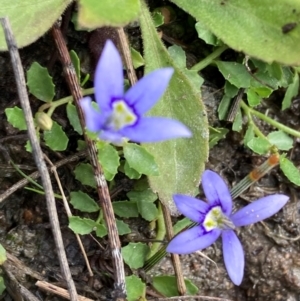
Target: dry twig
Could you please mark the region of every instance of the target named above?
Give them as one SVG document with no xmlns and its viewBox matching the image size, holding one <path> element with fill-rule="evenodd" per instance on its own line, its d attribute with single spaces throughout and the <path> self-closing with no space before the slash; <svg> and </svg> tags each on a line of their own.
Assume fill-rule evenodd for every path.
<svg viewBox="0 0 300 301">
<path fill-rule="evenodd" d="M 57 213 L 54 195 L 49 174 L 45 163 L 43 159 L 43 155 L 36 134 L 31 110 L 26 88 L 25 78 L 18 50 L 9 22 L 7 18 L 0 18 L 11 58 L 15 78 L 17 85 L 18 94 L 25 117 L 30 142 L 32 147 L 32 151 L 36 164 L 41 176 L 46 199 L 48 212 L 55 243 L 57 249 L 62 275 L 67 283 L 71 298 L 71 300 L 76 301 L 77 297 L 76 289 L 70 272 L 64 247 Z"/>
</svg>

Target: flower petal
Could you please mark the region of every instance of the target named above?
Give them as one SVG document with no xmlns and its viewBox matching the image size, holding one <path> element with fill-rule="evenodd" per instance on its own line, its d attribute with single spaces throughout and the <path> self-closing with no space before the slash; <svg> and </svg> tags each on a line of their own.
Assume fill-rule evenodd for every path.
<svg viewBox="0 0 300 301">
<path fill-rule="evenodd" d="M 87 129 L 94 132 L 99 132 L 101 129 L 105 120 L 104 114 L 102 114 L 94 109 L 92 105 L 92 99 L 89 97 L 85 97 L 81 99 L 79 103 L 83 111 L 85 117 L 85 121 Z"/>
<path fill-rule="evenodd" d="M 107 141 L 113 144 L 118 146 L 122 146 L 125 140 L 123 136 L 118 132 L 108 130 L 104 130 L 99 134 L 99 138 L 102 140 Z"/>
<path fill-rule="evenodd" d="M 207 233 L 203 234 L 204 232 L 201 226 L 196 226 L 183 232 L 174 237 L 170 242 L 167 247 L 167 252 L 179 254 L 188 254 L 205 248 L 209 246 L 215 242 L 221 233 L 221 229 L 215 229 Z"/>
<path fill-rule="evenodd" d="M 205 216 L 205 215 L 209 209 L 209 205 L 206 203 L 202 201 L 192 197 L 184 195 L 177 194 L 172 196 L 174 200 L 178 210 L 184 215 L 193 221 L 198 223 L 202 222 Z"/>
<path fill-rule="evenodd" d="M 210 205 L 221 205 L 223 212 L 227 215 L 231 214 L 232 208 L 232 199 L 228 188 L 223 179 L 216 173 L 212 171 L 208 170 L 205 170 L 202 176 L 202 186 L 206 197 Z"/>
<path fill-rule="evenodd" d="M 274 194 L 260 199 L 246 206 L 235 213 L 231 217 L 231 219 L 236 226 L 243 226 L 247 225 L 252 224 L 265 219 L 275 214 L 286 204 L 289 199 L 289 197 L 285 195 L 278 194 Z"/>
<path fill-rule="evenodd" d="M 225 265 L 229 276 L 232 281 L 235 285 L 240 285 L 242 281 L 244 273 L 244 264 L 245 264 L 243 248 L 238 238 L 233 230 L 223 230 L 222 234 L 223 256 Z"/>
<path fill-rule="evenodd" d="M 126 101 L 131 105 L 138 114 L 142 114 L 146 112 L 160 99 L 167 87 L 173 73 L 173 68 L 163 68 L 154 71 L 146 75 L 141 79 L 133 86 L 126 92 L 125 97 Z"/>
<path fill-rule="evenodd" d="M 191 131 L 184 125 L 180 122 L 176 120 L 164 118 L 156 117 L 144 117 L 139 120 L 136 125 L 125 127 L 120 130 L 124 136 L 128 138 L 132 141 L 145 143 L 150 142 L 154 142 L 176 138 L 181 137 L 191 137 L 192 135 Z"/>
<path fill-rule="evenodd" d="M 95 93 L 95 97 L 98 104 L 101 110 L 102 111 L 110 107 L 110 105 L 112 98 L 117 99 L 115 98 L 123 99 L 124 95 L 124 91 L 123 68 L 122 61 L 117 49 L 114 45 L 112 41 L 108 40 L 105 45 L 98 63 L 95 72 L 94 81 Z"/>
</svg>

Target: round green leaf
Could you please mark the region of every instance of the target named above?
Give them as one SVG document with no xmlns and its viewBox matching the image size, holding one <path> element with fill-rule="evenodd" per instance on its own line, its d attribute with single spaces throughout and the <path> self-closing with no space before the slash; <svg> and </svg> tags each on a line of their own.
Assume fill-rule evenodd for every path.
<svg viewBox="0 0 300 301">
<path fill-rule="evenodd" d="M 250 1 L 234 0 L 218 0 L 214 1 L 208 0 L 172 0 L 172 2 L 186 11 L 193 16 L 196 20 L 200 20 L 214 34 L 230 47 L 238 51 L 243 51 L 251 56 L 256 57 L 268 62 L 276 61 L 289 65 L 300 65 L 300 27 L 299 20 L 300 2 L 296 0 L 272 1 L 274 0 L 254 0 Z"/>
<path fill-rule="evenodd" d="M 5 111 L 6 116 L 9 123 L 14 127 L 20 130 L 26 130 L 27 128 L 27 126 L 25 120 L 24 113 L 22 109 L 16 106 L 12 108 L 6 108 Z"/>
<path fill-rule="evenodd" d="M 116 225 L 118 230 L 118 234 L 121 235 L 123 235 L 131 233 L 131 229 L 130 228 L 127 224 L 120 220 L 116 219 Z"/>
<path fill-rule="evenodd" d="M 142 282 L 141 279 L 134 275 L 130 276 L 126 276 L 125 281 L 126 281 L 127 295 L 127 300 L 130 301 L 136 301 L 145 296 L 145 290 L 146 286 L 145 283 Z"/>
<path fill-rule="evenodd" d="M 131 268 L 137 269 L 143 266 L 147 255 L 149 251 L 149 247 L 148 246 L 144 244 L 139 242 L 140 243 L 130 243 L 126 246 L 122 248 L 122 255 L 124 260 L 127 265 Z"/>
<path fill-rule="evenodd" d="M 74 171 L 75 177 L 75 178 L 83 184 L 91 187 L 96 188 L 96 182 L 94 177 L 94 173 L 91 165 L 87 163 L 81 163 L 77 165 Z"/>
<path fill-rule="evenodd" d="M 268 134 L 268 136 L 267 136 L 271 144 L 275 145 L 278 149 L 283 150 L 290 150 L 293 146 L 293 139 L 288 135 L 284 132 L 279 130 L 280 131 L 275 131 Z"/>
<path fill-rule="evenodd" d="M 93 220 L 86 218 L 81 218 L 77 216 L 72 216 L 70 217 L 69 218 L 69 228 L 77 234 L 83 235 L 91 233 L 97 225 Z"/>
<path fill-rule="evenodd" d="M 74 208 L 79 210 L 83 212 L 96 212 L 100 209 L 97 203 L 90 197 L 85 193 L 81 191 L 74 191 L 70 193 L 70 202 L 74 207 Z"/>
<path fill-rule="evenodd" d="M 280 168 L 288 179 L 293 183 L 297 185 L 298 186 L 300 186 L 300 172 L 298 168 L 288 159 L 283 155 L 281 155 L 280 158 Z"/>
<path fill-rule="evenodd" d="M 67 147 L 67 145 L 69 140 L 67 136 L 60 125 L 57 122 L 53 121 L 53 125 L 50 131 L 44 131 L 44 135 L 43 137 L 47 146 L 51 148 L 52 150 L 57 151 L 64 151 Z"/>
</svg>

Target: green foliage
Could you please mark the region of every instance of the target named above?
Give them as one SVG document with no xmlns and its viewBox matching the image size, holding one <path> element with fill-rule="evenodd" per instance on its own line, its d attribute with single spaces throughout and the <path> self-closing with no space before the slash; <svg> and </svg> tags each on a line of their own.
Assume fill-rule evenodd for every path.
<svg viewBox="0 0 300 301">
<path fill-rule="evenodd" d="M 29 89 L 30 93 L 40 100 L 47 102 L 51 102 L 55 94 L 55 86 L 52 80 L 52 78 L 49 74 L 47 68 L 42 67 L 39 63 L 35 62 L 31 65 L 30 69 L 27 72 L 27 85 Z"/>
<path fill-rule="evenodd" d="M 6 255 L 6 251 L 2 245 L 1 243 L 0 245 L 0 265 L 2 265 L 7 259 Z"/>
<path fill-rule="evenodd" d="M 44 135 L 43 137 L 47 146 L 56 151 L 64 151 L 67 147 L 69 139 L 68 138 L 64 131 L 63 132 L 62 128 L 57 122 L 53 121 L 53 125 L 50 131 L 44 131 Z"/>
<path fill-rule="evenodd" d="M 195 28 L 198 34 L 198 37 L 206 42 L 207 44 L 215 46 L 222 44 L 222 42 L 208 29 L 205 25 L 200 22 L 198 22 L 195 24 Z"/>
<path fill-rule="evenodd" d="M 285 133 L 281 131 L 275 131 L 268 134 L 267 137 L 268 138 L 270 143 L 275 146 L 280 150 L 286 151 L 290 150 L 293 146 L 293 139 Z"/>
<path fill-rule="evenodd" d="M 229 131 L 228 129 L 224 128 L 214 128 L 210 127 L 209 130 L 209 146 L 210 150 L 214 146 L 219 142 L 219 140 L 223 139 Z"/>
<path fill-rule="evenodd" d="M 284 156 L 286 155 L 281 155 L 280 158 L 280 167 L 281 169 L 285 175 L 290 181 L 298 186 L 300 186 L 300 172 L 298 168 L 288 159 Z"/>
<path fill-rule="evenodd" d="M 83 235 L 91 233 L 91 232 L 97 228 L 97 223 L 94 221 L 90 219 L 86 218 L 81 218 L 77 216 L 73 216 L 69 217 L 69 228 L 77 234 Z"/>
<path fill-rule="evenodd" d="M 289 85 L 286 91 L 282 104 L 282 110 L 284 110 L 290 107 L 291 103 L 293 97 L 297 96 L 299 91 L 299 76 L 298 72 L 295 72 L 292 83 Z"/>
<path fill-rule="evenodd" d="M 159 174 L 158 167 L 153 156 L 153 155 L 146 150 L 145 147 L 138 145 L 134 143 L 128 143 L 126 144 L 125 144 L 123 149 L 124 153 L 124 156 L 130 167 L 134 169 L 138 172 L 142 174 L 149 175 L 157 176 Z"/>
<path fill-rule="evenodd" d="M 6 288 L 4 281 L 4 278 L 0 276 L 0 295 L 2 295 Z"/>
<path fill-rule="evenodd" d="M 145 296 L 146 285 L 141 280 L 141 279 L 134 275 L 130 276 L 126 276 L 125 280 L 126 282 L 127 296 L 127 300 L 130 301 L 134 301 L 139 300 Z"/>
<path fill-rule="evenodd" d="M 130 167 L 127 161 L 125 161 L 123 168 L 123 170 L 126 176 L 131 179 L 139 179 L 141 177 L 141 173 L 140 173 L 134 169 Z"/>
<path fill-rule="evenodd" d="M 131 230 L 128 225 L 124 222 L 120 220 L 116 219 L 116 224 L 118 231 L 119 235 L 125 235 L 131 233 Z"/>
<path fill-rule="evenodd" d="M 139 242 L 140 243 L 130 243 L 126 246 L 122 248 L 122 255 L 125 262 L 130 268 L 135 269 L 141 268 L 143 266 L 150 249 L 147 245 Z"/>
<path fill-rule="evenodd" d="M 79 210 L 83 212 L 96 212 L 100 209 L 97 203 L 90 197 L 85 193 L 81 191 L 74 191 L 70 193 L 70 202 L 73 206 L 74 208 Z"/>
<path fill-rule="evenodd" d="M 140 68 L 138 67 L 144 66 L 144 60 L 141 54 L 136 50 L 132 47 L 130 47 L 132 62 L 135 69 Z"/>
<path fill-rule="evenodd" d="M 120 217 L 127 218 L 138 217 L 139 213 L 138 211 L 137 204 L 135 201 L 117 201 L 119 202 L 114 202 L 112 203 L 114 211 L 114 213 Z"/>
<path fill-rule="evenodd" d="M 177 290 L 177 287 L 176 280 L 175 276 L 155 276 L 157 277 L 153 277 L 153 286 L 155 289 L 166 297 L 180 296 Z M 185 278 L 186 290 L 187 288 L 186 294 L 189 295 L 193 295 L 197 294 L 198 290 L 197 286 L 194 285 L 190 280 L 186 279 Z"/>
<path fill-rule="evenodd" d="M 83 184 L 89 186 L 93 188 L 96 188 L 96 184 L 92 167 L 90 164 L 86 163 L 81 163 L 77 165 L 74 171 L 75 177 L 75 178 Z"/>
<path fill-rule="evenodd" d="M 75 70 L 78 80 L 79 84 L 81 81 L 81 77 L 80 64 L 80 60 L 77 54 L 74 50 L 71 50 L 69 53 L 72 63 L 75 69 Z"/>
<path fill-rule="evenodd" d="M 26 130 L 27 128 L 27 126 L 25 120 L 24 113 L 22 109 L 16 106 L 12 108 L 6 108 L 5 111 L 6 116 L 9 123 L 14 127 L 20 130 Z"/>
<path fill-rule="evenodd" d="M 51 28 L 55 22 L 62 14 L 65 9 L 71 2 L 70 0 L 49 0 L 45 1 L 27 0 L 20 1 L 1 0 L 0 11 L 0 16 L 8 16 L 18 47 L 22 48 L 23 47 L 30 44 L 35 41 Z M 2 27 L 0 27 L 0 51 L 7 50 L 7 47 Z"/>
<path fill-rule="evenodd" d="M 242 51 L 251 56 L 259 58 L 267 62 L 271 63 L 275 61 L 288 65 L 300 65 L 300 54 L 298 50 L 300 47 L 300 27 L 298 24 L 298 13 L 300 10 L 300 2 L 297 0 L 280 1 L 266 0 L 260 0 L 244 1 L 238 0 L 226 1 L 220 0 L 216 1 L 198 0 L 171 0 L 175 4 L 186 11 L 208 28 L 214 34 L 230 47 L 238 51 Z"/>
<path fill-rule="evenodd" d="M 67 116 L 71 124 L 75 131 L 81 135 L 83 134 L 81 125 L 79 119 L 76 107 L 73 104 L 69 103 L 68 103 L 66 107 Z"/>
<path fill-rule="evenodd" d="M 150 110 L 149 115 L 154 116 L 162 116 L 172 118 L 180 121 L 188 126 L 193 131 L 193 137 L 189 139 L 175 139 L 160 143 L 142 145 L 151 153 L 155 155 L 155 160 L 159 168 L 159 176 L 149 176 L 149 182 L 152 190 L 158 192 L 159 198 L 165 205 L 169 207 L 172 214 L 178 213 L 172 199 L 172 193 L 176 192 L 190 195 L 194 195 L 206 162 L 208 153 L 208 128 L 207 119 L 204 106 L 200 97 L 199 98 L 200 90 L 195 89 L 194 84 L 184 75 L 180 69 L 170 56 L 158 36 L 150 14 L 145 4 L 142 3 L 140 22 L 144 44 L 144 56 L 146 69 L 146 73 L 162 67 L 171 66 L 174 68 L 174 74 L 170 83 L 169 87 L 161 100 Z"/>
<path fill-rule="evenodd" d="M 92 29 L 104 26 L 112 26 L 119 27 L 123 26 L 136 19 L 138 15 L 140 8 L 140 0 L 118 0 L 116 4 L 115 1 L 107 0 L 102 1 L 94 0 L 79 0 L 79 8 L 78 21 L 81 27 Z"/>
</svg>

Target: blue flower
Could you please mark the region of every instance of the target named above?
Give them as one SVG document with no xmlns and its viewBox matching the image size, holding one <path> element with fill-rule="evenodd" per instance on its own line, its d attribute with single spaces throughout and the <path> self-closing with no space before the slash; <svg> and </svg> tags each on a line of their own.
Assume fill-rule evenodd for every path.
<svg viewBox="0 0 300 301">
<path fill-rule="evenodd" d="M 98 133 L 100 139 L 115 143 L 120 145 L 125 137 L 134 142 L 155 142 L 180 137 L 191 137 L 191 132 L 188 128 L 178 121 L 160 117 L 143 117 L 143 114 L 149 110 L 161 97 L 167 87 L 173 73 L 173 68 L 165 68 L 159 69 L 145 76 L 124 94 L 124 84 L 122 62 L 121 58 L 114 44 L 109 39 L 106 43 L 96 69 L 94 82 L 95 88 L 95 97 L 99 108 L 98 112 L 92 105 L 92 101 L 90 97 L 85 97 L 79 101 L 85 116 L 86 125 L 88 130 Z"/>
<path fill-rule="evenodd" d="M 178 194 L 173 196 L 174 200 L 179 211 L 184 215 L 193 221 L 198 223 L 198 225 L 179 234 L 173 238 L 167 247 L 168 252 L 180 254 L 188 254 L 206 248 L 215 242 L 220 235 L 222 235 L 223 249 L 223 257 L 228 274 L 234 284 L 239 285 L 242 281 L 244 270 L 244 254 L 242 246 L 238 238 L 233 230 L 237 227 L 249 225 L 267 218 L 278 212 L 287 202 L 289 198 L 286 195 L 276 194 L 264 197 L 246 206 L 232 215 L 232 199 L 227 186 L 220 176 L 214 172 L 208 170 L 203 173 L 202 180 L 202 184 L 208 203 L 188 196 Z"/>
</svg>

